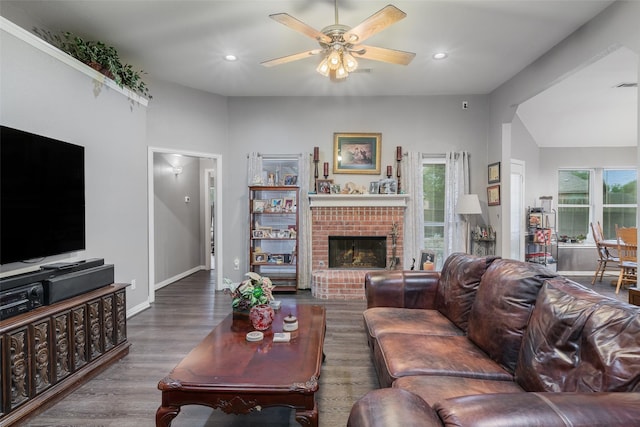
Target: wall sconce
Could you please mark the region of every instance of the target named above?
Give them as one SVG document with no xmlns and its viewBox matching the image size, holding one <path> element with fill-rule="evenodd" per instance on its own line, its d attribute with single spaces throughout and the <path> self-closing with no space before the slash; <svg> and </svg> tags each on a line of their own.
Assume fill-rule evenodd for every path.
<svg viewBox="0 0 640 427">
<path fill-rule="evenodd" d="M 179 166 L 177 167 L 173 167 L 173 172 L 176 176 L 182 173 L 183 172 L 183 168 Z"/>
</svg>

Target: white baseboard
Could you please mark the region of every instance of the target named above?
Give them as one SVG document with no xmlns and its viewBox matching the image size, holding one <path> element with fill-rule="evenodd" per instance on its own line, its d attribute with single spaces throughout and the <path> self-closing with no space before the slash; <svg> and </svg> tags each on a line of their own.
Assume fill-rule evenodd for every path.
<svg viewBox="0 0 640 427">
<path fill-rule="evenodd" d="M 135 306 L 128 310 L 127 311 L 126 315 L 127 319 L 145 310 L 150 307 L 148 300 L 145 301 Z"/>
<path fill-rule="evenodd" d="M 155 284 L 155 289 L 156 291 L 166 286 L 184 278 L 188 276 L 206 268 L 204 265 L 200 265 L 184 272 L 167 279 L 161 282 Z"/>
<path fill-rule="evenodd" d="M 595 271 L 560 271 L 557 273 L 563 276 L 593 276 L 595 273 Z M 612 271 L 607 271 L 604 275 L 606 276 L 617 277 L 619 273 Z"/>
</svg>

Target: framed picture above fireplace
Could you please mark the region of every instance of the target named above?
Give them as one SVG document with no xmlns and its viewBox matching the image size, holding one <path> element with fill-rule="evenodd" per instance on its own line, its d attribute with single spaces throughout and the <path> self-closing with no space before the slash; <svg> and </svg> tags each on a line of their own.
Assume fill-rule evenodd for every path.
<svg viewBox="0 0 640 427">
<path fill-rule="evenodd" d="M 333 174 L 380 174 L 381 166 L 381 133 L 334 133 L 334 155 Z"/>
</svg>

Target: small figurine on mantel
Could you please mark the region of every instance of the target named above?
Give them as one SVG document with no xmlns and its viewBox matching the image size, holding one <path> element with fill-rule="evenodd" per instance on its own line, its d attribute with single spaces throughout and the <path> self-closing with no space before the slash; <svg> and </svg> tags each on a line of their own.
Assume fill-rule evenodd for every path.
<svg viewBox="0 0 640 427">
<path fill-rule="evenodd" d="M 342 194 L 366 194 L 367 190 L 365 186 L 355 184 L 354 182 L 347 182 L 341 191 Z"/>
</svg>

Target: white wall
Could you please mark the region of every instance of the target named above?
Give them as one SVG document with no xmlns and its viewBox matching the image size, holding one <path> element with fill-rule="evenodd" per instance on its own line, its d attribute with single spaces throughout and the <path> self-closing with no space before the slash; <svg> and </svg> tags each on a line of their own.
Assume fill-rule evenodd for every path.
<svg viewBox="0 0 640 427">
<path fill-rule="evenodd" d="M 127 308 L 144 303 L 147 299 L 148 274 L 147 267 L 146 160 L 146 108 L 132 102 L 118 91 L 104 87 L 100 88 L 93 79 L 3 30 L 0 33 L 0 62 L 1 66 L 0 81 L 0 122 L 5 125 L 80 145 L 85 146 L 86 216 L 86 251 L 72 254 L 64 259 L 104 258 L 106 263 L 114 263 L 116 282 L 129 282 L 135 279 L 137 283 L 136 290 L 127 289 Z M 20 264 L 2 265 L 3 272 L 22 268 Z"/>
</svg>

